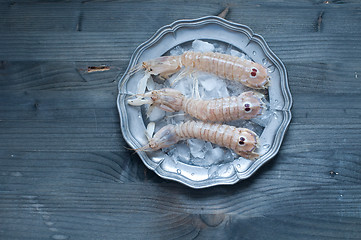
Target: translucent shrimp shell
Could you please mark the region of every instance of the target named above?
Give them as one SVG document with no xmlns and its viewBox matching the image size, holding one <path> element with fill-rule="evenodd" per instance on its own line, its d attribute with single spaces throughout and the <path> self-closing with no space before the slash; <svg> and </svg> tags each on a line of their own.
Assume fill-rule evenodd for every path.
<svg viewBox="0 0 361 240">
<path fill-rule="evenodd" d="M 198 121 L 189 121 L 175 125 L 168 125 L 159 130 L 149 141 L 149 143 L 140 150 L 156 150 L 171 146 L 181 140 L 195 138 L 207 141 L 233 150 L 237 154 L 248 159 L 254 159 L 259 155 L 255 153 L 255 151 L 258 145 L 258 136 L 251 130 L 244 128 L 235 128 L 237 127 L 221 124 L 215 124 Z"/>
<path fill-rule="evenodd" d="M 184 99 L 182 107 L 182 110 L 187 113 L 194 117 L 203 121 L 220 122 L 225 122 L 239 119 L 243 119 L 247 120 L 258 117 L 262 113 L 265 108 L 265 104 L 262 100 L 263 95 L 261 94 L 249 91 L 241 94 L 242 95 L 215 99 L 213 100 L 206 100 L 187 98 Z"/>
<path fill-rule="evenodd" d="M 158 107 L 165 111 L 172 112 L 179 111 L 183 111 L 196 118 L 203 121 L 218 122 L 223 122 L 241 119 L 249 120 L 250 119 L 255 118 L 262 114 L 266 107 L 262 99 L 263 99 L 264 95 L 252 91 L 244 92 L 238 96 L 234 96 L 210 100 L 206 100 L 190 98 L 185 97 L 182 93 L 174 89 L 164 88 L 165 89 L 155 90 L 142 95 L 145 97 L 150 97 L 151 100 L 136 99 L 127 101 L 129 104 L 137 106 L 144 104 L 150 104 Z"/>
<path fill-rule="evenodd" d="M 192 52 L 188 51 L 181 55 L 181 61 L 183 66 L 214 74 L 220 77 L 240 82 L 245 85 L 252 88 L 257 89 L 262 89 L 267 87 L 270 79 L 267 74 L 267 69 L 261 65 L 257 63 L 238 57 L 225 54 L 210 52 L 206 53 Z"/>
</svg>

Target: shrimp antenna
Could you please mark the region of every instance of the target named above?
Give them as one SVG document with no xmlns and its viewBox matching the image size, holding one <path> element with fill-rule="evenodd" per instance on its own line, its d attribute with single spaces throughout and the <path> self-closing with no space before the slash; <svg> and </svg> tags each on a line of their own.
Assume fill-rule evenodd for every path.
<svg viewBox="0 0 361 240">
<path fill-rule="evenodd" d="M 128 93 L 119 92 L 120 95 L 126 95 L 126 99 L 127 99 L 129 104 L 129 101 L 131 105 L 132 101 L 133 100 L 129 100 L 130 98 L 137 97 L 138 99 L 139 96 L 138 95 L 140 94 Z"/>
<path fill-rule="evenodd" d="M 186 114 L 182 113 L 177 113 L 179 114 L 166 115 L 165 118 L 171 118 L 179 116 L 183 116 Z"/>
<path fill-rule="evenodd" d="M 123 146 L 126 150 L 129 150 L 134 152 L 131 154 L 135 154 L 139 151 L 150 151 L 152 150 L 142 149 L 143 148 L 147 147 L 145 146 L 144 146 L 140 148 L 135 149 Z"/>
<path fill-rule="evenodd" d="M 129 76 L 133 75 L 134 74 L 142 69 L 143 69 L 142 63 L 140 63 L 136 65 L 130 69 L 130 71 L 126 74 Z"/>
<path fill-rule="evenodd" d="M 179 80 L 183 78 L 190 73 L 190 70 L 188 69 L 184 69 L 182 70 L 181 70 L 177 76 L 175 78 L 170 84 L 170 86 L 172 86 L 178 82 Z"/>
<path fill-rule="evenodd" d="M 152 150 L 149 145 L 150 144 L 148 144 L 144 146 L 139 148 L 133 149 L 131 150 L 134 150 L 136 152 L 141 152 L 139 151 L 148 152 L 152 151 Z"/>
</svg>

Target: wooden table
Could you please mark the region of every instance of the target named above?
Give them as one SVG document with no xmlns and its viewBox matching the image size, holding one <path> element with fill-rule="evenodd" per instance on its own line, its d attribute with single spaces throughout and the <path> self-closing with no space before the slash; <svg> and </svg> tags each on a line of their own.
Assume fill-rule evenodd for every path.
<svg viewBox="0 0 361 240">
<path fill-rule="evenodd" d="M 361 233 L 361 52 L 361 3 L 357 1 L 245 1 L 225 2 L 213 0 L 191 1 L 78 1 L 39 2 L 8 0 L 0 4 L 0 239 L 270 239 L 361 239 Z M 219 186 L 201 190 L 195 190 L 178 183 L 162 179 L 146 168 L 137 155 L 126 149 L 127 145 L 121 135 L 116 102 L 118 77 L 124 72 L 132 53 L 137 46 L 152 36 L 157 29 L 178 19 L 190 19 L 208 15 L 217 15 L 227 4 L 231 7 L 226 19 L 247 25 L 265 38 L 271 48 L 285 64 L 288 71 L 290 88 L 294 99 L 292 121 L 278 155 L 250 178 L 231 186 Z M 108 71 L 87 72 L 88 66 L 108 66 Z"/>
</svg>

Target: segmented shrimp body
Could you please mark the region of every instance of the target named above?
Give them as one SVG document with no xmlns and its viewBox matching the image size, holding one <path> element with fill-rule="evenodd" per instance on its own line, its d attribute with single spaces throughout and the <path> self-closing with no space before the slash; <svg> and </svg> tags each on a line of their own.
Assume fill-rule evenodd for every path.
<svg viewBox="0 0 361 240">
<path fill-rule="evenodd" d="M 220 77 L 240 82 L 246 86 L 256 89 L 262 89 L 267 88 L 270 80 L 269 76 L 267 74 L 267 69 L 260 64 L 235 56 L 212 52 L 203 53 L 187 51 L 181 55 L 175 56 L 166 56 L 143 62 L 142 67 L 149 73 L 153 75 L 158 75 L 163 78 L 167 78 L 172 74 L 178 71 L 183 67 L 186 69 L 194 69 L 214 74 Z"/>
<path fill-rule="evenodd" d="M 258 136 L 251 130 L 244 128 L 237 128 L 233 126 L 218 124 L 207 123 L 199 121 L 189 121 L 175 125 L 168 125 L 162 128 L 150 139 L 148 144 L 140 149 L 145 151 L 149 150 L 154 151 L 163 148 L 171 146 L 177 143 L 178 141 L 188 139 L 195 138 L 207 141 L 233 150 L 237 154 L 248 159 L 255 159 L 258 155 L 255 151 L 258 145 Z"/>
<path fill-rule="evenodd" d="M 245 92 L 238 96 L 234 96 L 222 98 L 211 100 L 206 100 L 187 98 L 184 99 L 182 107 L 182 110 L 187 113 L 194 117 L 203 121 L 220 122 L 225 122 L 239 119 L 243 119 L 248 120 L 256 117 L 262 114 L 264 109 L 264 105 L 261 94 L 259 94 L 249 91 L 250 92 Z"/>
<path fill-rule="evenodd" d="M 160 90 L 155 90 L 142 95 L 142 96 L 151 98 L 149 99 L 139 98 L 127 101 L 131 105 L 151 104 L 151 106 L 156 106 L 168 112 L 183 111 L 196 118 L 203 121 L 220 122 L 233 121 L 231 120 L 243 119 L 248 120 L 256 117 L 262 114 L 263 110 L 265 109 L 265 105 L 261 98 L 265 97 L 262 94 L 250 91 L 242 93 L 238 96 L 234 96 L 210 100 L 206 100 L 190 98 L 185 97 L 182 93 L 174 89 L 165 88 Z"/>
</svg>

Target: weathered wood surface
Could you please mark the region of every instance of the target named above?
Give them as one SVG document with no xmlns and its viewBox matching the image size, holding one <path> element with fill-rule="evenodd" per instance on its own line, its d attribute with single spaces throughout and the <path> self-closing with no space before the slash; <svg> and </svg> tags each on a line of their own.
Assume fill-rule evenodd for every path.
<svg viewBox="0 0 361 240">
<path fill-rule="evenodd" d="M 157 1 L 59 1 L 52 3 L 45 1 L 4 1 L 0 3 L 0 239 L 252 239 L 361 239 L 361 234 L 361 59 L 361 3 L 357 1 L 237 1 L 233 2 L 205 1 Z M 200 190 L 195 190 L 161 178 L 145 167 L 136 154 L 128 150 L 119 128 L 119 119 L 116 107 L 117 81 L 119 74 L 123 73 L 136 46 L 148 39 L 158 28 L 179 19 L 218 14 L 227 4 L 231 7 L 226 19 L 248 25 L 256 32 L 264 36 L 271 48 L 285 63 L 294 100 L 293 119 L 278 155 L 250 178 L 231 186 L 221 186 Z M 86 73 L 87 66 L 109 65 L 110 71 Z"/>
</svg>

